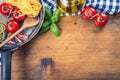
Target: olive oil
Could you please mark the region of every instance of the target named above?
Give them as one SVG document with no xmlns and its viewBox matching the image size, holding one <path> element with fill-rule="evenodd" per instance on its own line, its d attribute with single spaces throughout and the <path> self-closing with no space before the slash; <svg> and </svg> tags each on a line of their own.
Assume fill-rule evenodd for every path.
<svg viewBox="0 0 120 80">
<path fill-rule="evenodd" d="M 84 5 L 86 0 L 57 0 L 57 3 L 58 7 L 62 12 L 70 14 L 73 13 L 78 12 L 81 8 L 82 10 L 82 8 Z"/>
</svg>

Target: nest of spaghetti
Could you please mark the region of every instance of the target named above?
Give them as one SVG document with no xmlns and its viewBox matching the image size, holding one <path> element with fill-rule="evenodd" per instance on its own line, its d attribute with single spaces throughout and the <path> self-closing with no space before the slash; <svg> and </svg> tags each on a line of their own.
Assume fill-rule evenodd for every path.
<svg viewBox="0 0 120 80">
<path fill-rule="evenodd" d="M 37 0 L 6 0 L 6 3 L 8 3 L 19 8 L 23 14 L 28 16 L 29 17 L 34 17 L 38 15 L 41 10 L 42 6 L 40 2 Z"/>
</svg>

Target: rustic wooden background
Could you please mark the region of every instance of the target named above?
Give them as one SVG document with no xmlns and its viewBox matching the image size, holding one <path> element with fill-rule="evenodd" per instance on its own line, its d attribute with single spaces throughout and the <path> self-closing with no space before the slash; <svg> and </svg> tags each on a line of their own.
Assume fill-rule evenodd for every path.
<svg viewBox="0 0 120 80">
<path fill-rule="evenodd" d="M 109 17 L 109 21 L 105 27 L 103 28 L 97 27 L 94 23 L 94 21 L 90 21 L 83 19 L 81 15 L 73 17 L 61 17 L 61 20 L 58 24 L 60 28 L 62 33 L 60 37 L 56 37 L 50 32 L 48 32 L 42 35 L 38 35 L 28 43 L 20 48 L 14 52 L 13 56 L 12 65 L 12 80 L 120 80 L 120 15 L 115 16 L 111 16 Z M 45 64 L 41 63 L 41 60 L 46 59 L 51 57 L 52 61 L 52 65 L 45 66 Z"/>
</svg>

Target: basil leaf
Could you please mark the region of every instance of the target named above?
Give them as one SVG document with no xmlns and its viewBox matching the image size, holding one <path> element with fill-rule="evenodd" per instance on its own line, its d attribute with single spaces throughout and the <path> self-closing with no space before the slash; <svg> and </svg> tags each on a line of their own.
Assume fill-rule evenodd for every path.
<svg viewBox="0 0 120 80">
<path fill-rule="evenodd" d="M 46 26 L 48 27 L 42 28 L 40 29 L 39 34 L 42 34 L 47 32 L 50 28 L 50 26 Z"/>
<path fill-rule="evenodd" d="M 61 12 L 59 9 L 56 9 L 53 14 L 53 16 L 56 15 L 60 16 Z"/>
<path fill-rule="evenodd" d="M 45 28 L 49 26 L 51 23 L 51 21 L 49 20 L 45 21 L 44 21 L 41 28 Z"/>
<path fill-rule="evenodd" d="M 51 18 L 51 22 L 53 23 L 57 23 L 60 19 L 61 18 L 57 15 L 53 15 Z"/>
<path fill-rule="evenodd" d="M 49 19 L 48 20 L 52 17 L 52 12 L 50 11 L 51 10 L 46 7 L 45 10 L 45 19 Z"/>
<path fill-rule="evenodd" d="M 51 22 L 56 23 L 60 20 L 60 10 L 58 9 L 56 10 L 55 10 L 52 17 L 51 18 Z"/>
<path fill-rule="evenodd" d="M 50 31 L 57 36 L 60 36 L 61 33 L 60 30 L 55 23 L 52 23 L 50 26 Z"/>
</svg>

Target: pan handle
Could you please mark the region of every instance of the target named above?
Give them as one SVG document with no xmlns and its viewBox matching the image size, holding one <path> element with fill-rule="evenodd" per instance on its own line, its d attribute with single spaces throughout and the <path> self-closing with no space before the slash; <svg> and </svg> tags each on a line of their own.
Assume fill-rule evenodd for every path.
<svg viewBox="0 0 120 80">
<path fill-rule="evenodd" d="M 1 69 L 2 73 L 2 80 L 11 80 L 11 65 L 12 53 L 14 52 L 10 51 L 0 51 L 2 59 L 2 69 L 1 67 L 2 71 Z"/>
</svg>

